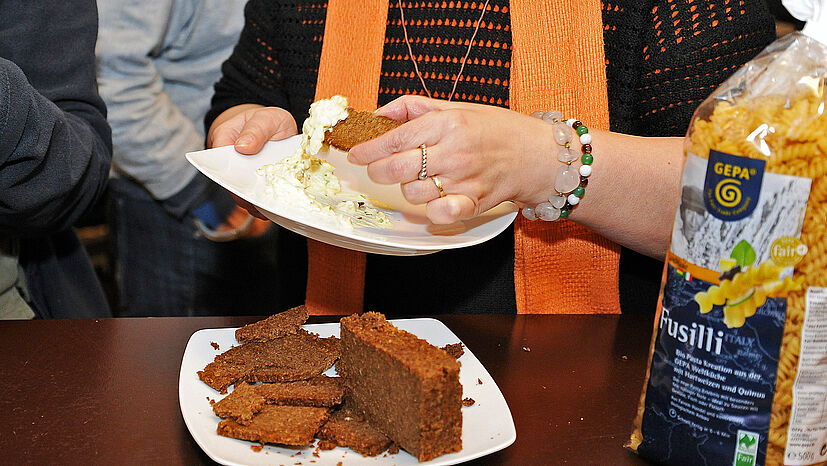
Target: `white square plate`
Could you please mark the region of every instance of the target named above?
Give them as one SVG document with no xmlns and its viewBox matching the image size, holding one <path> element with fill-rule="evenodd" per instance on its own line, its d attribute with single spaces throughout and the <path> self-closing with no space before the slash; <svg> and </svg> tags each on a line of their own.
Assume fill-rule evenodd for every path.
<svg viewBox="0 0 827 466">
<path fill-rule="evenodd" d="M 511 202 L 503 203 L 475 218 L 448 225 L 434 225 L 426 218 L 424 205 L 412 205 L 404 198 L 398 185 L 380 185 L 370 180 L 365 167 L 355 165 L 347 161 L 345 152 L 333 149 L 318 154 L 334 165 L 336 176 L 340 179 L 343 191 L 362 194 L 389 205 L 391 209 L 385 211 L 393 224 L 391 229 L 362 227 L 347 228 L 329 216 L 299 209 L 266 193 L 264 178 L 255 172 L 265 164 L 272 164 L 294 153 L 300 142 L 299 135 L 284 140 L 268 142 L 258 154 L 250 156 L 238 154 L 232 146 L 228 146 L 185 154 L 189 162 L 205 175 L 226 189 L 254 205 L 268 218 L 285 228 L 310 238 L 340 247 L 371 253 L 390 255 L 416 255 L 432 253 L 445 249 L 467 247 L 487 241 L 506 229 L 516 217 L 517 209 Z"/>
<path fill-rule="evenodd" d="M 193 438 L 210 458 L 224 465 L 301 464 L 317 466 L 334 465 L 340 462 L 344 465 L 443 465 L 456 464 L 486 455 L 511 445 L 516 440 L 516 431 L 509 408 L 499 388 L 480 362 L 467 348 L 459 360 L 461 364 L 460 381 L 463 387 L 463 396 L 476 400 L 474 405 L 462 408 L 463 419 L 462 448 L 460 452 L 444 455 L 427 462 L 419 463 L 416 458 L 403 450 L 393 455 L 384 454 L 374 457 L 365 457 L 347 448 L 338 447 L 328 451 L 318 450 L 318 457 L 312 455 L 316 448 L 312 445 L 298 451 L 283 446 L 267 445 L 257 453 L 250 447 L 260 444 L 220 436 L 215 432 L 220 419 L 214 415 L 209 400 L 219 400 L 224 396 L 201 381 L 197 374 L 220 353 L 238 344 L 234 336 L 235 328 L 202 329 L 192 335 L 184 352 L 179 381 L 179 400 L 184 420 Z M 390 320 L 397 327 L 412 333 L 436 346 L 461 342 L 442 322 L 433 319 Z M 334 335 L 339 337 L 339 323 L 305 325 L 304 328 L 323 337 Z M 335 376 L 335 369 L 330 369 L 326 375 Z M 216 343 L 220 349 L 213 348 L 212 343 Z"/>
</svg>

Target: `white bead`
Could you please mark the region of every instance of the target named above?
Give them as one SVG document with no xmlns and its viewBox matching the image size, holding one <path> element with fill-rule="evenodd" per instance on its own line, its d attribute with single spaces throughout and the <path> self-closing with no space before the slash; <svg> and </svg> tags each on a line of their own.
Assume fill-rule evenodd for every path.
<svg viewBox="0 0 827 466">
<path fill-rule="evenodd" d="M 554 194 L 550 196 L 549 197 L 549 203 L 554 207 L 558 209 L 560 209 L 565 205 L 566 201 L 566 197 L 561 195 Z"/>
<path fill-rule="evenodd" d="M 562 123 L 558 122 L 552 125 L 552 130 L 554 139 L 556 143 L 560 145 L 564 145 L 570 142 L 572 137 L 571 130 Z"/>
<path fill-rule="evenodd" d="M 581 176 L 585 177 L 589 177 L 591 175 L 592 171 L 592 166 L 590 165 L 581 165 L 579 168 L 579 172 Z"/>
<path fill-rule="evenodd" d="M 558 209 L 551 209 L 547 214 L 540 218 L 543 220 L 546 221 L 555 221 L 559 219 L 561 211 Z"/>
<path fill-rule="evenodd" d="M 580 142 L 585 145 L 586 144 L 590 144 L 592 141 L 592 136 L 588 133 L 584 133 L 584 134 L 580 136 Z"/>
<path fill-rule="evenodd" d="M 573 194 L 569 194 L 567 198 L 568 203 L 573 206 L 578 204 L 580 200 L 577 196 Z"/>
<path fill-rule="evenodd" d="M 524 207 L 522 210 L 522 215 L 527 219 L 533 221 L 537 219 L 534 208 L 530 207 Z"/>
<path fill-rule="evenodd" d="M 579 152 L 570 147 L 561 146 L 558 155 L 558 161 L 565 163 L 570 163 L 580 158 Z"/>
<path fill-rule="evenodd" d="M 544 214 L 547 214 L 549 210 L 553 209 L 553 207 L 548 202 L 544 202 L 539 204 L 535 207 L 535 214 L 538 218 L 542 218 Z"/>
<path fill-rule="evenodd" d="M 554 187 L 557 192 L 562 193 L 568 193 L 575 189 L 580 183 L 580 179 L 579 172 L 573 167 L 569 165 L 564 165 L 558 169 Z"/>
<path fill-rule="evenodd" d="M 562 113 L 558 111 L 552 110 L 554 111 L 549 111 L 543 114 L 542 119 L 548 123 L 553 123 L 562 119 Z"/>
<path fill-rule="evenodd" d="M 541 203 L 535 208 L 535 212 L 538 217 L 539 218 L 546 221 L 553 221 L 558 219 L 560 215 L 560 210 L 552 206 L 548 203 Z"/>
<path fill-rule="evenodd" d="M 574 119 L 576 118 L 571 118 L 567 120 L 566 119 L 566 123 L 569 127 L 573 127 L 573 123 L 578 120 Z"/>
<path fill-rule="evenodd" d="M 542 118 L 544 112 L 540 110 L 541 111 L 536 111 L 531 114 L 532 117 L 537 118 Z"/>
</svg>

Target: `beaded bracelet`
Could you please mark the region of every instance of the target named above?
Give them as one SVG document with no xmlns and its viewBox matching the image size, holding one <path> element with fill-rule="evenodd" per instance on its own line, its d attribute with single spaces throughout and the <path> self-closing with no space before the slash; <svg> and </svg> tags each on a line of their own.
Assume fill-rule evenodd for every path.
<svg viewBox="0 0 827 466">
<path fill-rule="evenodd" d="M 530 220 L 541 219 L 547 221 L 554 221 L 567 218 L 574 207 L 578 205 L 585 192 L 592 169 L 593 158 L 591 145 L 592 137 L 588 132 L 588 128 L 574 118 L 563 121 L 561 111 L 551 111 L 547 112 L 537 111 L 531 115 L 538 118 L 552 125 L 552 132 L 555 142 L 561 146 L 557 159 L 565 165 L 558 169 L 554 184 L 555 194 L 550 195 L 547 202 L 539 203 L 536 207 L 524 207 L 522 211 L 523 216 Z M 571 146 L 572 133 L 566 126 L 574 129 L 581 143 L 582 156 Z M 571 165 L 579 158 L 582 164 L 576 169 Z"/>
</svg>

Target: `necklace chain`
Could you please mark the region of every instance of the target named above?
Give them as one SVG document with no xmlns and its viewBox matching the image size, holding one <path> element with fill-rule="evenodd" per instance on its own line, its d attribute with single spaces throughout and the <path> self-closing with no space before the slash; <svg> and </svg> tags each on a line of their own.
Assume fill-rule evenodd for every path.
<svg viewBox="0 0 827 466">
<path fill-rule="evenodd" d="M 471 36 L 467 50 L 462 60 L 460 69 L 455 79 L 450 93 L 447 100 L 451 101 L 455 93 L 458 82 L 462 75 L 466 63 L 482 20 L 488 7 L 490 0 L 486 0 L 484 4 L 480 15 L 475 24 L 474 30 Z M 409 57 L 413 63 L 415 72 L 418 77 L 427 96 L 432 99 L 432 94 L 427 87 L 424 79 L 418 67 L 417 61 L 413 54 L 411 44 L 409 39 L 405 22 L 404 11 L 402 5 L 402 0 L 399 0 L 398 3 L 405 42 L 409 52 Z"/>
</svg>

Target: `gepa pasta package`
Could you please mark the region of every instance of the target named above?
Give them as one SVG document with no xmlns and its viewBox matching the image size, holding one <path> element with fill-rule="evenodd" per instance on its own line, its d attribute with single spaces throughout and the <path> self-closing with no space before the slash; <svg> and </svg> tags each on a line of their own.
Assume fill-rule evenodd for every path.
<svg viewBox="0 0 827 466">
<path fill-rule="evenodd" d="M 651 350 L 650 365 L 629 447 L 647 458 L 666 465 L 798 465 L 827 464 L 827 113 L 827 4 L 827 0 L 786 2 L 792 13 L 809 19 L 803 31 L 783 36 L 737 72 L 697 109 L 686 137 L 680 204 L 676 212 Z"/>
</svg>

